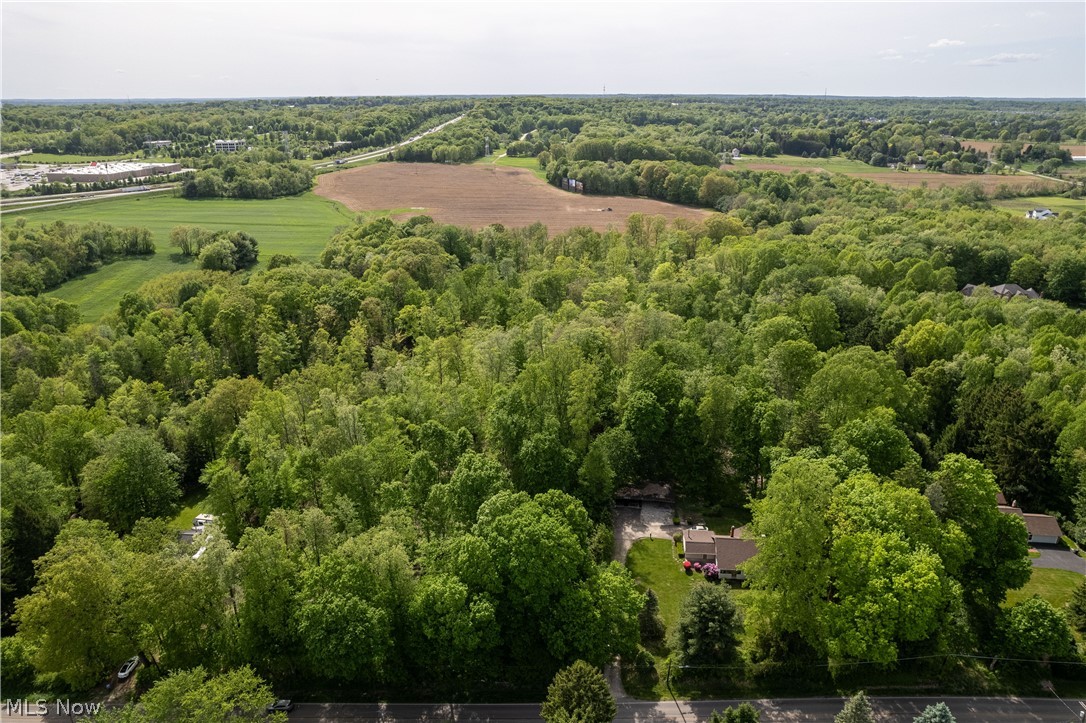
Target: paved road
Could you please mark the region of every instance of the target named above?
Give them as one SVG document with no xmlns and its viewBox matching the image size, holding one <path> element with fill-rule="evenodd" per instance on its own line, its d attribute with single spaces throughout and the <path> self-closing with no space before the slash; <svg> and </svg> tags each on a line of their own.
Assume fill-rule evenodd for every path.
<svg viewBox="0 0 1086 723">
<path fill-rule="evenodd" d="M 144 190 L 134 190 L 132 186 L 127 189 L 113 189 L 100 191 L 30 197 L 21 197 L 3 200 L 0 204 L 0 210 L 13 212 L 23 210 L 30 210 L 79 203 L 106 198 L 115 198 L 158 193 L 175 190 L 180 186 L 179 182 L 159 185 L 149 186 Z"/>
<path fill-rule="evenodd" d="M 909 723 L 929 704 L 942 700 L 950 707 L 959 723 L 1070 723 L 1078 720 L 1078 711 L 1086 709 L 1080 701 L 1061 701 L 1054 699 L 930 698 L 872 698 L 873 707 L 880 722 Z M 539 706 L 534 704 L 454 705 L 413 705 L 403 704 L 337 705 L 301 704 L 290 716 L 290 721 L 380 721 L 387 723 L 402 721 L 539 721 Z M 628 702 L 619 704 L 616 721 L 635 723 L 691 723 L 707 721 L 714 710 L 721 710 L 740 701 L 683 702 L 678 706 L 673 702 Z M 836 698 L 753 701 L 761 711 L 763 723 L 831 723 L 843 705 L 843 699 Z"/>
<path fill-rule="evenodd" d="M 871 698 L 876 718 L 881 723 L 909 723 L 928 705 L 941 700 L 948 705 L 959 723 L 1071 723 L 1079 721 L 1079 711 L 1086 711 L 1086 701 L 1077 700 L 998 698 L 952 698 Z M 455 721 L 502 722 L 539 721 L 539 704 L 331 704 L 303 703 L 289 714 L 289 720 L 328 723 L 343 721 L 379 721 L 383 723 Z M 625 723 L 697 723 L 707 721 L 712 712 L 740 702 L 735 700 L 689 702 L 624 702 L 619 704 L 616 720 Z M 761 710 L 763 723 L 831 723 L 844 704 L 842 698 L 808 698 L 752 701 Z M 35 723 L 72 720 L 66 715 L 58 715 L 51 704 L 48 716 L 9 715 L 4 707 L 0 707 L 0 721 Z"/>
<path fill-rule="evenodd" d="M 1086 575 L 1086 560 L 1063 546 L 1056 546 L 1034 545 L 1040 554 L 1038 558 L 1031 558 L 1032 566 L 1040 568 L 1051 568 L 1071 571 Z"/>
<path fill-rule="evenodd" d="M 446 122 L 422 132 L 406 140 L 388 147 L 372 151 L 357 155 L 326 162 L 315 164 L 312 167 L 316 169 L 327 168 L 382 156 L 400 147 L 405 146 L 425 136 L 441 130 L 446 127 L 463 119 L 465 116 L 463 114 Z"/>
</svg>

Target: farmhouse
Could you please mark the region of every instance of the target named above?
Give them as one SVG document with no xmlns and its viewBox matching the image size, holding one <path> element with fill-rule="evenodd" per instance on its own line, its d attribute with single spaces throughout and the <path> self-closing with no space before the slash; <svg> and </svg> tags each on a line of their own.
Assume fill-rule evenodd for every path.
<svg viewBox="0 0 1086 723">
<path fill-rule="evenodd" d="M 756 543 L 752 540 L 743 537 L 743 528 L 732 527 L 728 535 L 719 535 L 701 526 L 685 530 L 683 534 L 683 549 L 685 559 L 691 562 L 714 563 L 718 566 L 721 578 L 741 581 L 746 577 L 739 568 L 740 564 L 748 560 L 757 553 Z"/>
<path fill-rule="evenodd" d="M 1025 215 L 1026 219 L 1045 220 L 1049 220 L 1059 217 L 1058 213 L 1046 208 L 1038 208 L 1027 211 Z"/>
</svg>

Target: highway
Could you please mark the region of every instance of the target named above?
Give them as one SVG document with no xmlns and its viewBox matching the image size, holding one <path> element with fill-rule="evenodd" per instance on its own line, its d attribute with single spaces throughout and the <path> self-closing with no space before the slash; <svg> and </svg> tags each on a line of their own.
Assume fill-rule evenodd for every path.
<svg viewBox="0 0 1086 723">
<path fill-rule="evenodd" d="M 129 187 L 96 191 L 11 198 L 0 201 L 0 210 L 11 211 L 37 209 L 78 203 L 106 198 L 123 197 L 173 191 L 179 187 L 180 183 L 168 183 L 159 185 L 147 186 L 145 190 L 137 187 Z"/>
<path fill-rule="evenodd" d="M 407 145 L 425 136 L 439 131 L 446 127 L 463 119 L 465 115 L 463 114 L 446 122 L 422 132 L 406 140 L 391 146 L 357 155 L 333 160 L 312 165 L 314 169 L 327 168 L 354 162 L 380 157 L 396 149 Z"/>
</svg>

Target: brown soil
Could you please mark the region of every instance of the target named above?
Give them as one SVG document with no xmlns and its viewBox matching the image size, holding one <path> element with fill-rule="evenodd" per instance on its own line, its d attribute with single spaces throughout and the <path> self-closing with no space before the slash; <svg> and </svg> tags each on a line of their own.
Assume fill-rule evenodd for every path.
<svg viewBox="0 0 1086 723">
<path fill-rule="evenodd" d="M 923 171 L 877 171 L 873 172 L 853 173 L 844 174 L 851 176 L 889 185 L 896 188 L 912 188 L 927 185 L 928 188 L 935 189 L 946 186 L 957 187 L 973 182 L 980 183 L 986 192 L 992 192 L 1002 185 L 1015 189 L 1023 187 L 1036 186 L 1039 192 L 1044 189 L 1062 190 L 1062 185 L 1039 177 L 1024 174 L 1014 175 L 997 175 L 951 174 Z M 751 163 L 742 167 L 753 170 L 766 171 L 774 171 L 787 174 L 794 170 L 809 173 L 818 173 L 824 170 L 818 167 L 778 164 Z"/>
<path fill-rule="evenodd" d="M 319 195 L 341 202 L 353 211 L 413 209 L 395 216 L 405 218 L 419 214 L 429 215 L 439 222 L 478 229 L 495 222 L 510 227 L 524 227 L 540 221 L 554 234 L 579 226 L 587 226 L 603 232 L 613 226 L 621 231 L 629 214 L 662 215 L 670 221 L 679 218 L 697 221 L 706 217 L 709 211 L 642 198 L 574 194 L 550 186 L 526 169 L 488 165 L 456 165 L 392 163 L 378 164 L 318 176 L 315 192 Z"/>
</svg>

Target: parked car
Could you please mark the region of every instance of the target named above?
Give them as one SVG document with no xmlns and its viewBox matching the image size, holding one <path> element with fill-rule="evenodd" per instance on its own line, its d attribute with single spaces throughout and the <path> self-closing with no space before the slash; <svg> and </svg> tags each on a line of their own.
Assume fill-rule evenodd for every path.
<svg viewBox="0 0 1086 723">
<path fill-rule="evenodd" d="M 124 680 L 128 678 L 138 666 L 140 661 L 138 656 L 134 656 L 124 663 L 118 672 L 118 680 Z"/>
<path fill-rule="evenodd" d="M 285 699 L 281 699 L 267 706 L 266 711 L 267 713 L 282 712 L 289 712 L 294 710 L 295 706 L 291 700 Z"/>
</svg>

